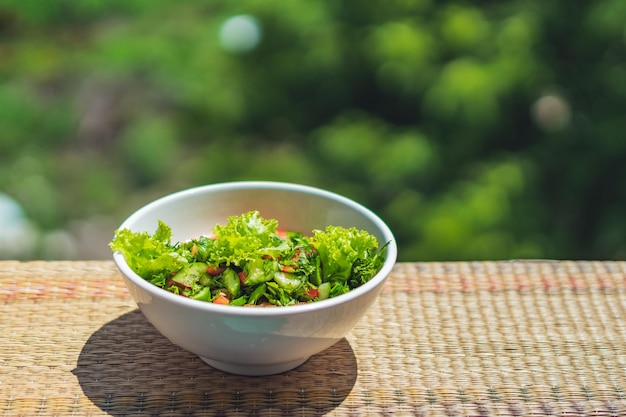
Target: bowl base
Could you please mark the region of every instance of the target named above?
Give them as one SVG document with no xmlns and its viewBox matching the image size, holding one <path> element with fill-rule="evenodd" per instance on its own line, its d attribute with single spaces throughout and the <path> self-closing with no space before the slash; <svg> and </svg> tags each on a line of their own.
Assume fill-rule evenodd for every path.
<svg viewBox="0 0 626 417">
<path fill-rule="evenodd" d="M 228 373 L 246 376 L 264 376 L 282 373 L 296 368 L 301 365 L 309 359 L 308 357 L 293 361 L 264 365 L 240 364 L 235 363 L 225 362 L 210 359 L 200 356 L 203 361 L 214 368 Z"/>
</svg>

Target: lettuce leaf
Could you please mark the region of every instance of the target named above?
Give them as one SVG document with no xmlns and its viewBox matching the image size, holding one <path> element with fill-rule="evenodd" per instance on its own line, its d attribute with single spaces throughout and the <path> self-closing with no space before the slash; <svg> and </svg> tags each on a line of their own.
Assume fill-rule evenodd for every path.
<svg viewBox="0 0 626 417">
<path fill-rule="evenodd" d="M 178 247 L 177 248 L 171 244 L 171 240 L 172 232 L 170 227 L 159 220 L 157 229 L 153 235 L 146 232 L 134 232 L 128 229 L 119 229 L 115 231 L 114 239 L 108 244 L 113 251 L 121 252 L 130 268 L 140 276 L 151 281 L 158 279 L 172 272 L 178 271 L 188 263 L 187 259 Z"/>
<path fill-rule="evenodd" d="M 172 229 L 160 220 L 154 234 L 118 229 L 109 245 L 113 251 L 121 252 L 132 270 L 151 283 L 174 293 L 209 302 L 226 295 L 231 305 L 267 303 L 278 305 L 293 305 L 343 294 L 370 280 L 384 264 L 384 247 L 380 249 L 374 236 L 363 230 L 328 225 L 325 230 L 313 230 L 311 235 L 305 236 L 301 232 L 278 230 L 278 220 L 262 218 L 257 210 L 230 217 L 225 225 L 215 225 L 211 235 L 172 244 Z"/>
<path fill-rule="evenodd" d="M 215 238 L 211 242 L 207 263 L 243 266 L 246 262 L 265 257 L 275 257 L 284 251 L 289 249 L 289 243 L 277 236 L 276 229 L 279 223 L 274 219 L 266 219 L 260 216 L 259 211 L 251 211 L 238 216 L 230 216 L 226 225 L 216 225 L 213 230 Z"/>
<path fill-rule="evenodd" d="M 320 257 L 322 270 L 322 282 L 338 282 L 345 283 L 352 277 L 355 264 L 360 266 L 358 270 L 360 274 L 359 281 L 364 282 L 375 274 L 375 268 L 365 266 L 373 262 L 376 256 L 378 245 L 376 238 L 367 232 L 353 228 L 346 228 L 335 226 L 328 226 L 324 231 L 314 229 L 312 243 Z M 369 273 L 369 277 L 365 276 Z"/>
</svg>

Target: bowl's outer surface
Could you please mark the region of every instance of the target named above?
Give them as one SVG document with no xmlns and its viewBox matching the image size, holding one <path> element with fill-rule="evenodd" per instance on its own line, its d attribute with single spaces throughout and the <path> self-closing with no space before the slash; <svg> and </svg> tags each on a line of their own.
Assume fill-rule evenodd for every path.
<svg viewBox="0 0 626 417">
<path fill-rule="evenodd" d="M 331 225 L 360 228 L 371 233 L 383 244 L 389 240 L 386 262 L 379 274 L 361 287 L 339 297 L 309 304 L 287 307 L 230 307 L 184 298 L 168 292 L 149 283 L 131 271 L 119 252 L 113 255 L 132 296 L 149 321 L 166 337 L 175 344 L 210 361 L 213 365 L 235 373 L 266 374 L 284 371 L 282 364 L 291 363 L 298 364 L 335 343 L 347 334 L 364 314 L 377 297 L 396 260 L 397 252 L 392 233 L 381 220 L 367 209 L 348 199 L 319 189 L 291 184 L 266 182 L 240 182 L 211 185 L 187 190 L 164 197 L 145 206 L 131 215 L 120 227 L 138 231 L 154 232 L 160 219 L 172 227 L 174 242 L 210 234 L 215 224 L 225 224 L 228 217 L 257 209 L 263 217 L 278 219 L 279 227 L 306 233 Z"/>
</svg>

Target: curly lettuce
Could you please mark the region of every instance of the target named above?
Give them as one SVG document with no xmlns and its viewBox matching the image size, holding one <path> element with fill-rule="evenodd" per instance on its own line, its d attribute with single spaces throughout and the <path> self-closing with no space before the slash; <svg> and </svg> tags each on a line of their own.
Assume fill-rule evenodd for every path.
<svg viewBox="0 0 626 417">
<path fill-rule="evenodd" d="M 277 220 L 263 218 L 257 210 L 230 217 L 225 225 L 215 225 L 212 236 L 204 236 L 184 242 L 171 244 L 172 229 L 160 220 L 154 234 L 143 232 L 133 232 L 127 229 L 117 230 L 110 246 L 113 251 L 118 251 L 123 255 L 131 269 L 148 281 L 171 292 L 198 300 L 231 305 L 291 305 L 326 299 L 348 292 L 371 279 L 380 269 L 384 261 L 384 248 L 379 248 L 376 238 L 367 232 L 353 228 L 329 226 L 324 230 L 314 230 L 310 237 L 298 232 L 279 230 Z"/>
<path fill-rule="evenodd" d="M 163 281 L 168 274 L 178 271 L 189 263 L 185 253 L 179 248 L 171 244 L 172 231 L 168 225 L 159 220 L 155 233 L 151 235 L 146 232 L 133 232 L 128 229 L 120 229 L 115 231 L 115 236 L 109 245 L 112 250 L 120 252 L 124 257 L 129 267 L 139 275 L 152 281 Z"/>
<path fill-rule="evenodd" d="M 258 211 L 251 211 L 238 216 L 230 216 L 226 225 L 216 225 L 213 230 L 214 238 L 208 244 L 208 256 L 207 261 L 214 264 L 223 264 L 241 266 L 246 262 L 265 257 L 271 257 L 276 256 L 288 249 L 288 244 L 276 234 L 276 230 L 278 226 L 277 220 L 263 218 Z"/>
<path fill-rule="evenodd" d="M 378 249 L 379 245 L 375 237 L 367 232 L 354 228 L 346 228 L 335 226 L 328 226 L 324 231 L 314 229 L 312 243 L 320 257 L 322 281 L 343 284 L 348 284 L 348 290 L 369 280 L 382 266 L 384 258 Z"/>
</svg>

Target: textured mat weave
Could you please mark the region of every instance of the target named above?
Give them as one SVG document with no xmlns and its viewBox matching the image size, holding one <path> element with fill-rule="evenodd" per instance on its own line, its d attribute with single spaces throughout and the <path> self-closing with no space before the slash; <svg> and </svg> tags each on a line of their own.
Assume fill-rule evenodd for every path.
<svg viewBox="0 0 626 417">
<path fill-rule="evenodd" d="M 219 372 L 167 341 L 146 321 L 129 296 L 112 262 L 0 262 L 0 416 L 62 415 L 319 416 L 545 416 L 626 416 L 626 262 L 589 262 L 515 261 L 472 263 L 399 263 L 379 299 L 366 316 L 346 338 L 292 372 L 268 377 L 242 377 Z"/>
</svg>

